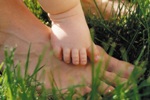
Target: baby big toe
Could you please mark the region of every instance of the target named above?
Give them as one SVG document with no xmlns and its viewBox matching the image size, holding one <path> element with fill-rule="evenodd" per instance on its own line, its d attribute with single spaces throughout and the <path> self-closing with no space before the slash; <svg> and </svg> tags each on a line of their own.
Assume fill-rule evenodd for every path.
<svg viewBox="0 0 150 100">
<path fill-rule="evenodd" d="M 78 65 L 79 63 L 79 50 L 77 49 L 73 49 L 72 52 L 71 56 L 72 54 L 72 62 L 74 65 Z"/>
<path fill-rule="evenodd" d="M 87 51 L 88 57 L 89 57 L 91 61 L 98 62 L 100 58 L 100 52 L 99 52 L 97 47 L 94 45 L 93 46 L 88 48 Z"/>
<path fill-rule="evenodd" d="M 70 63 L 70 52 L 71 52 L 69 48 L 64 48 L 63 51 L 63 58 L 64 62 L 69 63 Z"/>
</svg>

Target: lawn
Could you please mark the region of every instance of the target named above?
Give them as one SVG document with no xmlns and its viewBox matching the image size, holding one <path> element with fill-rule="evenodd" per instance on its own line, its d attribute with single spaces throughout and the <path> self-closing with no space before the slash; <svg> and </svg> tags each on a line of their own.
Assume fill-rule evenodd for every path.
<svg viewBox="0 0 150 100">
<path fill-rule="evenodd" d="M 105 20 L 101 12 L 99 17 L 88 15 L 86 17 L 87 22 L 91 32 L 91 36 L 93 37 L 93 41 L 98 45 L 102 46 L 106 51 L 106 52 L 115 57 L 122 60 L 127 61 L 135 65 L 135 68 L 132 74 L 127 83 L 118 85 L 111 95 L 103 96 L 96 91 L 94 91 L 97 86 L 96 81 L 93 81 L 94 87 L 93 85 L 91 93 L 78 97 L 77 100 L 86 100 L 90 97 L 90 100 L 96 100 L 100 99 L 109 100 L 109 99 L 114 100 L 150 100 L 150 0 L 130 0 L 130 6 L 126 15 L 121 16 L 120 13 L 114 14 L 114 16 L 108 20 Z M 7 49 L 3 52 L 5 52 L 5 57 L 4 61 L 0 65 L 0 70 L 4 66 L 6 66 L 2 73 L 0 75 L 0 100 L 47 100 L 45 99 L 52 100 L 71 100 L 74 93 L 74 87 L 68 89 L 69 93 L 67 94 L 59 93 L 55 86 L 50 93 L 45 88 L 42 83 L 36 81 L 36 75 L 42 66 L 40 64 L 42 56 L 39 57 L 39 62 L 36 66 L 34 73 L 30 76 L 26 74 L 24 77 L 21 76 L 19 63 L 15 65 L 13 59 L 15 55 L 15 48 L 13 49 Z M 34 0 L 23 0 L 28 7 L 35 15 L 37 17 L 44 23 L 49 26 L 51 25 L 49 20 L 45 12 L 41 8 L 39 4 Z M 25 67 L 28 69 L 28 63 L 30 55 L 30 47 L 28 52 L 27 59 Z M 36 88 L 37 86 L 41 86 L 41 92 L 37 91 Z M 140 78 L 136 78 L 141 71 L 143 73 Z M 123 8 L 118 7 L 118 12 Z M 131 10 L 134 5 L 135 11 Z M 128 87 L 132 85 L 132 89 Z M 34 83 L 32 82 L 36 83 L 34 85 L 30 85 Z"/>
</svg>

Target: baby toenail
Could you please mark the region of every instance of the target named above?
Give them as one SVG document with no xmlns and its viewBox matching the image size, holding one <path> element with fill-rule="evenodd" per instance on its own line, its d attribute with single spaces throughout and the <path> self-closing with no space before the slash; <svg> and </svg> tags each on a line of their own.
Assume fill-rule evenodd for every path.
<svg viewBox="0 0 150 100">
<path fill-rule="evenodd" d="M 76 61 L 76 62 L 73 63 L 76 64 L 76 65 L 80 63 Z"/>
<path fill-rule="evenodd" d="M 83 65 L 85 65 L 87 63 L 84 61 L 80 63 Z"/>
<path fill-rule="evenodd" d="M 70 61 L 66 61 L 66 63 L 70 63 Z"/>
</svg>

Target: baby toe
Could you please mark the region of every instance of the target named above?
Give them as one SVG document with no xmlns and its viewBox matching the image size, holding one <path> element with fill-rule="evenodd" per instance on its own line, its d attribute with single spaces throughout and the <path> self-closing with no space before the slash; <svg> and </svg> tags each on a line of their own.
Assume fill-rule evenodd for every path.
<svg viewBox="0 0 150 100">
<path fill-rule="evenodd" d="M 63 58 L 64 62 L 69 63 L 70 63 L 70 54 L 71 50 L 68 48 L 64 48 L 63 51 Z"/>
<path fill-rule="evenodd" d="M 62 60 L 62 51 L 61 47 L 56 46 L 54 47 L 53 48 L 54 54 L 58 59 Z"/>
<path fill-rule="evenodd" d="M 72 54 L 72 62 L 74 65 L 78 65 L 79 63 L 79 50 L 77 49 L 73 49 L 72 52 L 71 56 Z"/>
<path fill-rule="evenodd" d="M 86 49 L 82 49 L 79 51 L 80 61 L 81 66 L 82 65 L 86 65 L 87 63 L 87 56 Z"/>
<path fill-rule="evenodd" d="M 96 46 L 95 44 L 93 45 L 87 49 L 87 53 L 89 58 L 90 58 L 91 61 L 98 62 L 100 58 L 100 52 Z"/>
</svg>

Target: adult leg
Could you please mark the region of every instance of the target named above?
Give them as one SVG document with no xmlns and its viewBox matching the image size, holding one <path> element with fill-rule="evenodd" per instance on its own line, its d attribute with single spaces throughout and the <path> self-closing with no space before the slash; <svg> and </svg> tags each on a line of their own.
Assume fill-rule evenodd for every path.
<svg viewBox="0 0 150 100">
<path fill-rule="evenodd" d="M 100 13 L 101 15 L 102 13 L 102 15 L 106 20 L 114 16 L 114 14 L 116 14 L 121 13 L 119 14 L 123 15 L 127 13 L 129 8 L 130 8 L 129 5 L 125 4 L 123 4 L 123 1 L 121 2 L 117 0 L 95 0 L 95 3 L 94 0 L 81 0 L 82 2 L 82 6 L 85 13 L 85 14 L 89 15 L 91 15 L 89 14 L 94 15 L 98 17 L 101 17 Z M 122 9 L 118 10 L 118 8 L 119 7 Z"/>
</svg>

